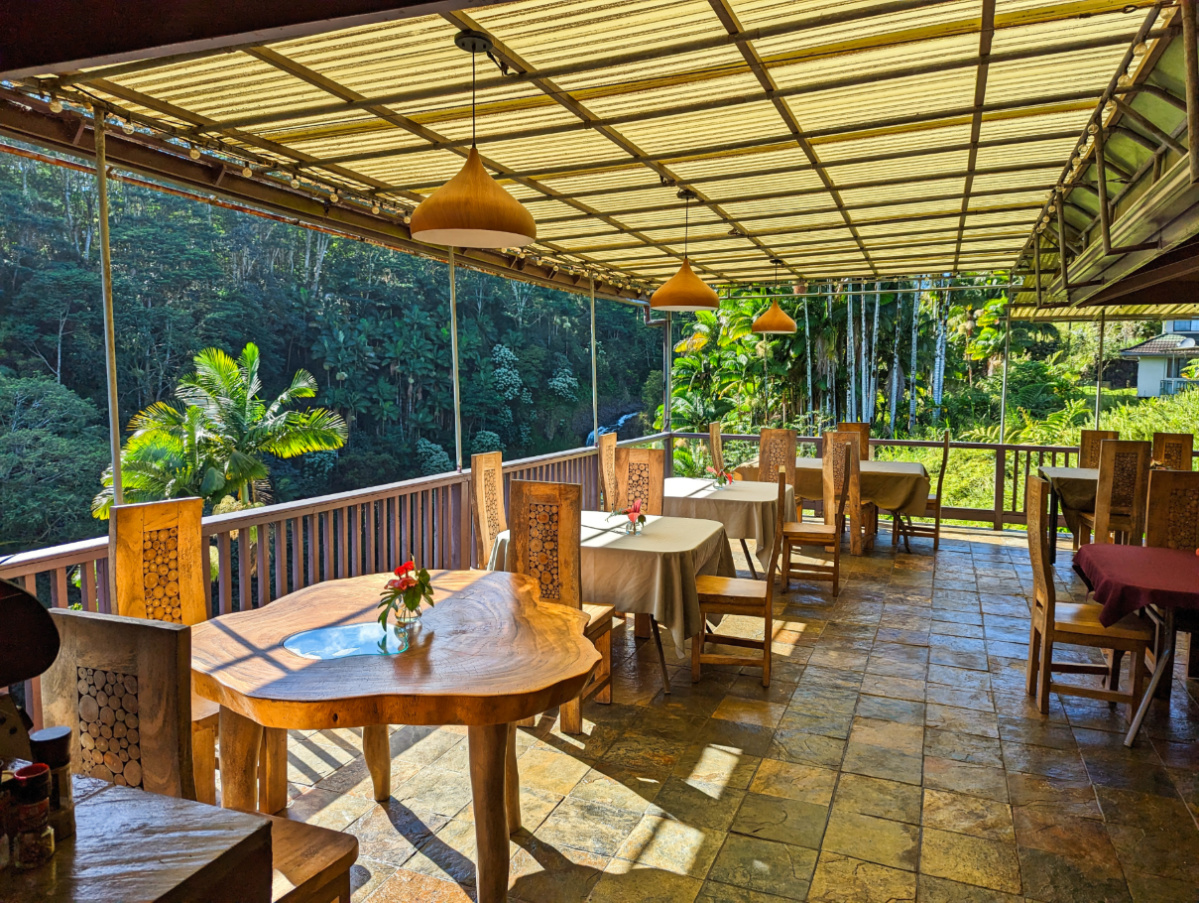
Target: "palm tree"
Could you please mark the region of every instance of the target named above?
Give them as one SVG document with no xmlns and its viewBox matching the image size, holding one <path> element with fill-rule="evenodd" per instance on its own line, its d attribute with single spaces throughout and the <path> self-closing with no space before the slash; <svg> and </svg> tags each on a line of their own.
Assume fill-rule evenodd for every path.
<svg viewBox="0 0 1199 903">
<path fill-rule="evenodd" d="M 194 357 L 195 373 L 182 379 L 174 393 L 182 408 L 160 401 L 138 414 L 128 424 L 133 433 L 121 455 L 125 500 L 135 502 L 198 495 L 210 500 L 234 494 L 244 503 L 254 502 L 270 485 L 265 455 L 289 458 L 312 452 L 341 448 L 349 432 L 343 418 L 328 409 L 288 410 L 298 400 L 315 396 L 317 385 L 313 376 L 303 369 L 296 372 L 290 385 L 271 402 L 260 399 L 259 350 L 250 342 L 236 360 L 219 348 L 204 349 Z M 103 488 L 93 502 L 93 516 L 106 519 L 112 503 L 112 469 L 103 475 Z"/>
</svg>

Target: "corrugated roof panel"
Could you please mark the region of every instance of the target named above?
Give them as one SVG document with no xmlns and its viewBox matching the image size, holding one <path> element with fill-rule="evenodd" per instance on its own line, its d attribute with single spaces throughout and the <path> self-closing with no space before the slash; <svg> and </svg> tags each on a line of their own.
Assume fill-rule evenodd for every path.
<svg viewBox="0 0 1199 903">
<path fill-rule="evenodd" d="M 856 189 L 842 188 L 840 194 L 846 205 L 850 207 L 865 207 L 885 202 L 919 198 L 954 193 L 960 193 L 964 177 L 956 175 L 950 178 L 913 182 L 905 184 L 868 187 Z"/>
<path fill-rule="evenodd" d="M 996 62 L 989 65 L 986 102 L 992 104 L 1052 94 L 1056 86 L 1069 86 L 1069 90 L 1094 90 L 1097 96 L 1109 83 L 1126 48 L 1121 45 L 1016 61 Z"/>
<path fill-rule="evenodd" d="M 774 106 L 766 99 L 755 103 L 738 106 L 735 111 L 702 112 L 663 117 L 644 122 L 631 123 L 620 126 L 619 132 L 647 153 L 666 157 L 683 156 L 691 149 L 701 148 L 734 140 L 741 141 L 785 135 L 785 128 Z"/>
</svg>

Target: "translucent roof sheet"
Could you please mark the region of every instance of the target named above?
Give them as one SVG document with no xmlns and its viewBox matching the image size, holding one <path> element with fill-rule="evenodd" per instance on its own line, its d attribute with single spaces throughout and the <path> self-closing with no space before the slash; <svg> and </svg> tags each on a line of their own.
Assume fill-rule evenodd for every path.
<svg viewBox="0 0 1199 903">
<path fill-rule="evenodd" d="M 788 276 L 909 274 L 1012 264 L 1026 241 L 1041 203 L 1154 4 L 1087 0 L 915 0 L 520 0 L 215 52 L 182 61 L 156 61 L 71 76 L 75 87 L 149 123 L 251 163 L 264 177 L 288 180 L 298 173 L 329 188 L 355 188 L 407 209 L 456 173 L 472 138 L 470 59 L 452 40 L 463 27 L 483 31 L 495 42 L 494 59 L 479 55 L 476 132 L 483 160 L 540 222 L 537 256 L 602 265 L 649 288 L 677 266 L 685 232 L 680 187 L 692 188 L 690 255 L 702 270 L 740 280 L 773 279 L 772 256 L 784 259 Z"/>
</svg>

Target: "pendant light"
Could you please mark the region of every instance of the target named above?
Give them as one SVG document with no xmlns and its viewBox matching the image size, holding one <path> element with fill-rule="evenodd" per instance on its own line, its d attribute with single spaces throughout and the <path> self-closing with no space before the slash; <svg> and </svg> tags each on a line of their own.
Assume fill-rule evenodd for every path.
<svg viewBox="0 0 1199 903">
<path fill-rule="evenodd" d="M 475 54 L 491 52 L 493 44 L 487 35 L 465 29 L 456 35 L 454 44 L 472 54 L 472 144 L 466 161 L 459 173 L 423 201 L 412 213 L 410 229 L 413 238 L 426 243 L 463 248 L 495 248 L 524 246 L 536 241 L 536 225 L 534 219 L 521 203 L 494 181 L 483 166 L 475 145 L 476 95 Z"/>
<path fill-rule="evenodd" d="M 687 255 L 689 231 L 689 201 L 696 196 L 694 191 L 684 188 L 676 195 L 685 202 L 684 260 L 676 274 L 654 292 L 650 299 L 650 308 L 655 311 L 676 312 L 714 311 L 719 308 L 719 298 L 715 291 L 698 277 L 691 268 Z"/>
<path fill-rule="evenodd" d="M 781 308 L 777 298 L 772 298 L 770 307 L 754 321 L 751 328 L 754 333 L 761 334 L 794 334 L 797 330 L 796 322 Z M 777 269 L 785 263 L 777 258 L 772 258 L 770 262 L 775 266 L 775 284 L 777 289 Z"/>
</svg>

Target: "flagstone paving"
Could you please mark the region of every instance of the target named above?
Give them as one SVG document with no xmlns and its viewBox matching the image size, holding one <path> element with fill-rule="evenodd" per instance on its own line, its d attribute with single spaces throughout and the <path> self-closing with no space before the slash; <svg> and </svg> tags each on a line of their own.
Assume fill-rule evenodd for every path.
<svg viewBox="0 0 1199 903">
<path fill-rule="evenodd" d="M 585 735 L 562 734 L 552 711 L 518 733 L 523 829 L 511 838 L 510 900 L 530 903 L 589 900 L 598 903 L 781 903 L 790 899 L 831 903 L 1098 903 L 1197 903 L 1199 894 L 1199 704 L 1178 666 L 1170 708 L 1158 702 L 1133 750 L 1122 747 L 1126 711 L 1081 698 L 1055 697 L 1046 718 L 1023 695 L 1030 573 L 1023 533 L 948 531 L 935 558 L 924 540 L 898 555 L 885 540 L 867 558 L 842 557 L 846 579 L 836 600 L 823 587 L 803 585 L 777 597 L 773 685 L 765 691 L 754 669 L 707 668 L 697 685 L 668 644 L 673 694 L 663 695 L 655 649 L 622 625 L 613 634 L 614 704 L 585 706 Z M 356 834 L 361 854 L 353 873 L 355 901 L 462 901 L 474 898 L 474 830 L 464 729 L 396 727 L 391 736 L 393 793 L 386 805 L 374 802 L 356 731 L 295 732 L 289 742 L 290 817 Z M 1070 570 L 1068 549 L 1057 569 L 1059 592 L 1082 601 L 1083 589 Z M 1063 648 L 1060 656 L 1087 661 L 1091 651 Z"/>
</svg>

